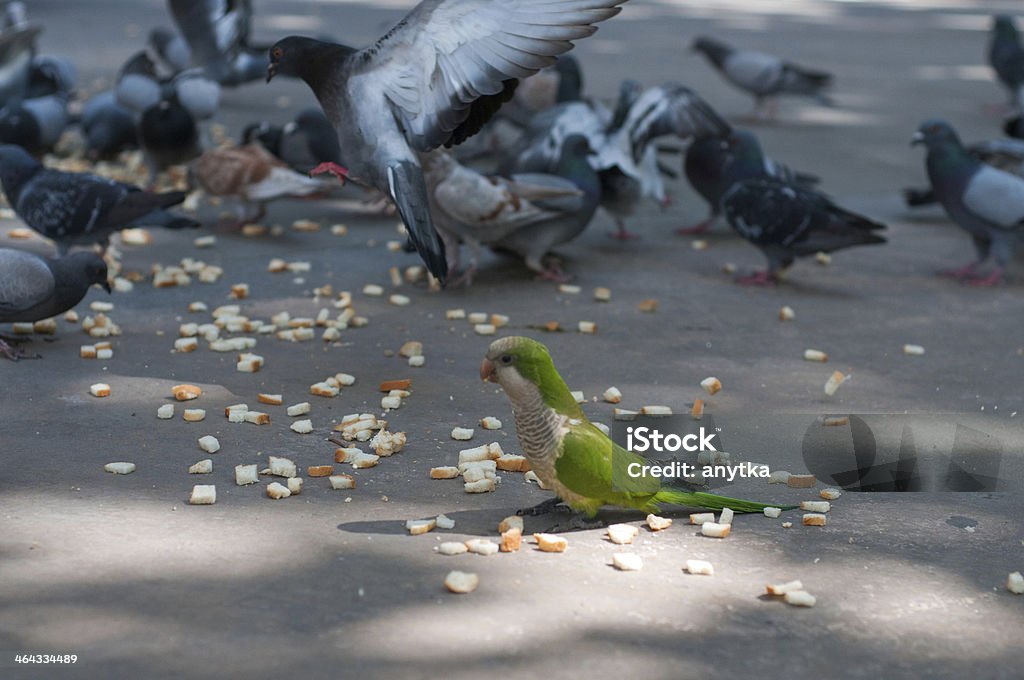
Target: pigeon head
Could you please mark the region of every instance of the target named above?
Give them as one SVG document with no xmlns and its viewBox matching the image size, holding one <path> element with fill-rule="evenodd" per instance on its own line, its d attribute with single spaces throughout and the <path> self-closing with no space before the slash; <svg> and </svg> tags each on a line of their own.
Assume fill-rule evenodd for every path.
<svg viewBox="0 0 1024 680">
<path fill-rule="evenodd" d="M 932 119 L 923 122 L 912 138 L 911 145 L 924 145 L 930 150 L 941 149 L 961 146 L 960 139 L 951 125 L 946 121 L 939 119 Z"/>
<path fill-rule="evenodd" d="M 354 52 L 353 48 L 302 36 L 289 36 L 275 43 L 269 50 L 269 64 L 267 70 L 267 82 L 277 75 L 301 78 L 316 91 L 323 79 L 327 76 L 334 61 Z"/>
<path fill-rule="evenodd" d="M 993 17 L 993 32 L 1000 37 L 1007 37 L 1016 40 L 1019 35 L 1013 20 L 1009 15 L 1000 14 Z"/>
<path fill-rule="evenodd" d="M 70 254 L 54 262 L 52 266 L 58 281 L 65 281 L 71 286 L 84 292 L 92 285 L 100 285 L 110 294 L 111 286 L 108 280 L 108 268 L 106 263 L 97 253 L 86 251 L 78 251 Z"/>
<path fill-rule="evenodd" d="M 0 112 L 0 143 L 13 145 L 18 144 L 23 145 L 34 153 L 42 150 L 38 147 L 41 141 L 41 129 L 36 117 L 20 104 L 13 104 L 5 107 Z"/>
<path fill-rule="evenodd" d="M 9 203 L 16 204 L 20 190 L 24 183 L 43 167 L 41 163 L 33 157 L 21 146 L 7 144 L 0 146 L 0 180 Z"/>
<path fill-rule="evenodd" d="M 704 36 L 698 36 L 691 45 L 691 51 L 703 53 L 709 59 L 716 64 L 721 64 L 732 51 L 728 46 L 712 38 Z"/>
<path fill-rule="evenodd" d="M 735 157 L 746 160 L 756 160 L 759 164 L 763 162 L 763 153 L 759 141 L 754 133 L 742 130 L 734 130 L 726 139 L 729 146 Z"/>
</svg>

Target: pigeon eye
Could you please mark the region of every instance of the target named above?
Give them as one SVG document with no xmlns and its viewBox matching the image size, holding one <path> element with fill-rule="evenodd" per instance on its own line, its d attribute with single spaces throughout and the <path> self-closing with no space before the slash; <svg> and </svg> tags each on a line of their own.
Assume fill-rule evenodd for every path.
<svg viewBox="0 0 1024 680">
<path fill-rule="evenodd" d="M 507 365 L 511 364 L 513 360 L 512 356 L 505 354 L 507 355 L 502 355 L 499 360 L 502 364 Z"/>
<path fill-rule="evenodd" d="M 283 55 L 283 51 L 282 49 L 278 47 L 279 48 L 274 48 L 272 52 L 272 56 L 275 60 L 279 60 Z"/>
</svg>

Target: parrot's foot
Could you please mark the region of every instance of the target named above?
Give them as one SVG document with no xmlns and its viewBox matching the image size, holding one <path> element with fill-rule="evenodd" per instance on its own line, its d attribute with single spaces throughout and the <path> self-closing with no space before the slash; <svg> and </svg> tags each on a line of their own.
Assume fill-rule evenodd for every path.
<svg viewBox="0 0 1024 680">
<path fill-rule="evenodd" d="M 538 516 L 558 511 L 563 512 L 570 511 L 567 505 L 562 502 L 560 498 L 554 497 L 545 500 L 534 506 L 527 508 L 517 510 L 515 514 L 518 516 Z"/>
<path fill-rule="evenodd" d="M 966 279 L 966 284 L 977 287 L 992 287 L 1002 282 L 1003 276 L 1003 267 L 997 267 L 986 277 L 970 277 Z"/>
<path fill-rule="evenodd" d="M 768 270 L 759 270 L 749 275 L 737 277 L 735 280 L 739 285 L 760 286 L 770 286 L 775 285 L 776 281 L 774 276 Z"/>
<path fill-rule="evenodd" d="M 327 173 L 334 175 L 343 185 L 348 180 L 349 174 L 347 169 L 333 162 L 328 161 L 321 163 L 310 171 L 309 176 L 314 176 Z"/>
<path fill-rule="evenodd" d="M 558 533 L 572 531 L 591 530 L 604 528 L 605 523 L 599 520 L 591 519 L 581 514 L 575 514 L 563 522 L 561 522 L 549 528 L 545 533 Z"/>
<path fill-rule="evenodd" d="M 972 262 L 959 268 L 942 270 L 939 273 L 940 276 L 959 280 L 967 278 L 973 275 L 976 268 L 980 263 L 979 261 L 972 261 Z"/>
<path fill-rule="evenodd" d="M 16 349 L 4 339 L 0 339 L 0 354 L 13 361 L 18 361 L 21 359 L 42 359 L 41 355 L 37 354 L 32 355 L 28 354 L 21 350 Z"/>
<path fill-rule="evenodd" d="M 708 232 L 713 221 L 713 219 L 709 218 L 695 224 L 678 228 L 675 230 L 677 234 L 683 236 L 703 234 Z"/>
</svg>

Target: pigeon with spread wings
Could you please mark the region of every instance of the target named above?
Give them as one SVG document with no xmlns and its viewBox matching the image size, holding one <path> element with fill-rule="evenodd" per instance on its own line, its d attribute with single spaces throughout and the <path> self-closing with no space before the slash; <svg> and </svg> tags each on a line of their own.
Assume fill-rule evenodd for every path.
<svg viewBox="0 0 1024 680">
<path fill-rule="evenodd" d="M 276 74 L 298 76 L 310 86 L 338 134 L 345 170 L 337 170 L 387 193 L 395 202 L 413 243 L 433 275 L 444 282 L 447 272 L 444 247 L 431 221 L 426 189 L 417 153 L 458 144 L 474 134 L 513 94 L 518 81 L 554 63 L 556 57 L 572 48 L 572 41 L 591 36 L 597 23 L 616 15 L 625 0 L 514 0 L 498 3 L 485 0 L 424 0 L 378 42 L 363 50 L 296 36 L 287 37 L 271 47 L 268 80 Z"/>
</svg>

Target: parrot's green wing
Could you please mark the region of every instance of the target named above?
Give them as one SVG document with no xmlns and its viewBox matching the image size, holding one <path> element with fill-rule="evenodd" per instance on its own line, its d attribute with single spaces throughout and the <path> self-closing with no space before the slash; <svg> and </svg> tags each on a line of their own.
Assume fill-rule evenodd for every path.
<svg viewBox="0 0 1024 680">
<path fill-rule="evenodd" d="M 663 504 L 720 509 L 728 507 L 738 513 L 761 512 L 767 504 L 722 496 L 693 490 L 694 486 L 677 479 L 675 484 L 664 484 L 662 478 L 638 474 L 648 460 L 621 447 L 588 421 L 582 420 L 570 425 L 562 443 L 562 449 L 556 461 L 555 467 L 559 482 L 572 492 L 586 498 L 586 502 L 570 502 L 570 507 L 593 516 L 602 505 L 613 505 L 655 512 Z M 796 506 L 780 506 L 784 509 L 791 509 Z"/>
<path fill-rule="evenodd" d="M 628 473 L 631 464 L 645 465 L 645 459 L 622 448 L 587 420 L 569 426 L 569 430 L 562 440 L 562 449 L 555 466 L 559 482 L 571 491 L 595 502 L 594 511 L 602 505 L 609 504 L 635 508 L 644 508 L 662 487 L 658 477 L 646 476 L 633 476 Z"/>
</svg>

